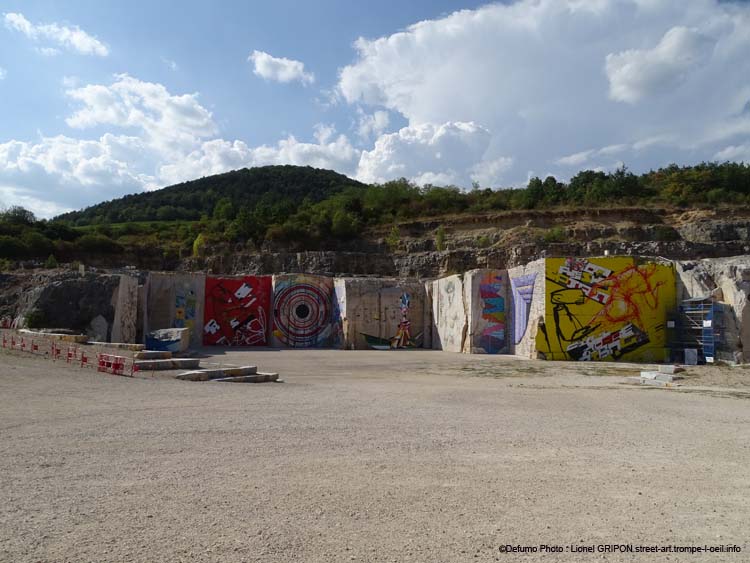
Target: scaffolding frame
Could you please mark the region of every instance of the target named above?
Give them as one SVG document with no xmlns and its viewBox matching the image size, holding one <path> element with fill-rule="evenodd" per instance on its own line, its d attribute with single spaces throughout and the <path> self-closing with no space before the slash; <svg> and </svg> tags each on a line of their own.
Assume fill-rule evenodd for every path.
<svg viewBox="0 0 750 563">
<path fill-rule="evenodd" d="M 688 299 L 682 302 L 679 308 L 679 315 L 677 324 L 675 352 L 677 356 L 685 354 L 685 349 L 695 349 L 697 353 L 697 361 L 701 364 L 715 362 L 717 350 L 720 343 L 723 324 L 721 309 L 711 296 Z"/>
</svg>

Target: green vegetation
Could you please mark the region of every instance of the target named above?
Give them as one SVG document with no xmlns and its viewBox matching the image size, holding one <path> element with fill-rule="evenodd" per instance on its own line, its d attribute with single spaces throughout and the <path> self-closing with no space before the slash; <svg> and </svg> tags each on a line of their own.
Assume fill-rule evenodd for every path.
<svg viewBox="0 0 750 563">
<path fill-rule="evenodd" d="M 586 207 L 738 205 L 750 203 L 750 165 L 730 162 L 681 167 L 674 165 L 637 176 L 623 167 L 610 173 L 588 170 L 577 173 L 567 184 L 552 177 L 531 179 L 525 189 L 488 189 L 474 184 L 468 192 L 455 187 L 417 186 L 403 179 L 379 185 L 364 185 L 332 171 L 292 166 L 272 166 L 240 170 L 183 183 L 152 192 L 131 195 L 60 216 L 51 221 L 37 220 L 31 212 L 17 206 L 0 213 L 0 258 L 4 266 L 20 260 L 90 261 L 111 256 L 112 261 L 137 263 L 147 258 L 201 257 L 213 251 L 217 245 L 233 248 L 272 246 L 292 250 L 335 248 L 362 237 L 370 228 L 390 233 L 384 239 L 389 248 L 397 249 L 401 238 L 398 223 L 419 218 L 501 211 Z M 557 241 L 565 234 L 553 228 L 542 238 L 548 242 Z M 445 247 L 445 230 L 436 231 L 436 246 Z M 660 239 L 671 241 L 675 234 L 667 229 L 657 234 Z"/>
<path fill-rule="evenodd" d="M 441 225 L 437 228 L 435 240 L 437 251 L 441 251 L 445 250 L 446 233 L 444 227 Z"/>
<path fill-rule="evenodd" d="M 558 226 L 552 228 L 547 230 L 543 233 L 542 238 L 543 242 L 548 243 L 556 243 L 563 242 L 566 238 L 564 229 Z"/>
<path fill-rule="evenodd" d="M 395 251 L 400 243 L 400 232 L 397 226 L 395 224 L 391 230 L 389 234 L 386 238 L 385 241 L 388 247 L 391 251 Z"/>
<path fill-rule="evenodd" d="M 489 248 L 492 244 L 491 238 L 486 235 L 482 235 L 477 238 L 476 245 L 479 248 Z"/>
</svg>

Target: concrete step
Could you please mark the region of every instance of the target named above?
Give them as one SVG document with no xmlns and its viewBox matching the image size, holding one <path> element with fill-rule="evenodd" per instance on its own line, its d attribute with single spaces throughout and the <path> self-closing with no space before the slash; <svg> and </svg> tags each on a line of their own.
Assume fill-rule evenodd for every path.
<svg viewBox="0 0 750 563">
<path fill-rule="evenodd" d="M 145 349 L 145 345 L 141 344 L 125 343 L 115 343 L 105 342 L 89 341 L 88 344 L 102 347 L 107 348 L 134 351 L 137 353 Z"/>
<path fill-rule="evenodd" d="M 50 333 L 42 331 L 36 331 L 25 329 L 21 329 L 17 332 L 22 336 L 26 336 L 38 338 L 43 338 L 65 342 L 83 344 L 87 343 L 90 338 L 86 335 L 78 335 L 64 334 Z"/>
<path fill-rule="evenodd" d="M 634 377 L 627 377 L 626 381 L 642 385 L 670 388 L 677 387 L 683 386 L 679 383 L 671 381 L 663 381 L 656 379 L 649 379 L 642 377 Z"/>
<path fill-rule="evenodd" d="M 258 373 L 254 375 L 251 375 L 228 377 L 210 380 L 213 382 L 248 383 L 254 383 L 273 382 L 278 380 L 279 376 L 277 373 Z"/>
<path fill-rule="evenodd" d="M 144 371 L 164 370 L 183 369 L 198 368 L 200 365 L 200 358 L 174 358 L 172 359 L 136 360 L 134 364 L 139 370 Z"/>
<path fill-rule="evenodd" d="M 206 381 L 223 378 L 245 376 L 257 374 L 257 366 L 243 366 L 245 367 L 212 369 L 206 369 L 186 372 L 176 376 L 177 379 L 192 381 Z"/>
<path fill-rule="evenodd" d="M 172 357 L 172 352 L 168 351 L 143 350 L 134 353 L 133 358 L 136 360 L 148 360 L 171 359 Z"/>
<path fill-rule="evenodd" d="M 675 380 L 682 379 L 682 376 L 666 373 L 659 371 L 641 371 L 640 374 L 641 379 L 645 380 L 658 381 L 671 382 Z"/>
</svg>

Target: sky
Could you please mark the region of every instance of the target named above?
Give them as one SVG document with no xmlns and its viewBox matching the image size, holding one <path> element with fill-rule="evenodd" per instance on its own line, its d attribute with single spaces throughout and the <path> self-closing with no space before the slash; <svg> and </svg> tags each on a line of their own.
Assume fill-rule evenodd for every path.
<svg viewBox="0 0 750 563">
<path fill-rule="evenodd" d="M 522 186 L 533 176 L 568 179 L 582 169 L 612 170 L 624 165 L 638 173 L 673 163 L 687 165 L 705 161 L 750 161 L 750 2 L 701 0 L 531 0 L 495 2 L 432 0 L 357 2 L 338 0 L 127 2 L 0 0 L 0 206 L 22 205 L 44 218 L 113 198 L 239 168 L 272 164 L 297 164 L 331 169 L 368 183 L 405 177 L 418 184 L 494 187 Z"/>
</svg>

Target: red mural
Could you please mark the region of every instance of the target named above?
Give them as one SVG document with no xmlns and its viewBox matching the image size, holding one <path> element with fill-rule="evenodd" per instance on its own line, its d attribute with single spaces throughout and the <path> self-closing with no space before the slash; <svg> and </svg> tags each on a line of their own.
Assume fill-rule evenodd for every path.
<svg viewBox="0 0 750 563">
<path fill-rule="evenodd" d="M 268 323 L 272 291 L 271 276 L 247 276 L 240 278 L 206 277 L 203 345 L 246 346 L 264 346 L 268 344 Z"/>
</svg>

